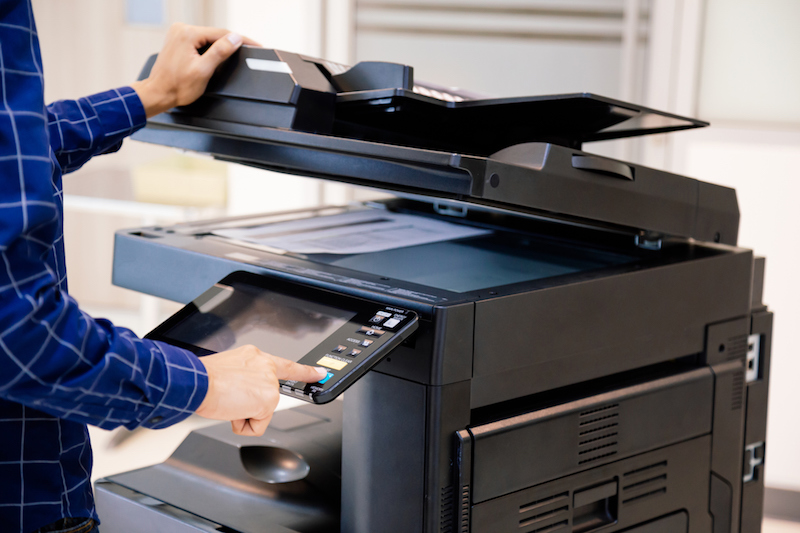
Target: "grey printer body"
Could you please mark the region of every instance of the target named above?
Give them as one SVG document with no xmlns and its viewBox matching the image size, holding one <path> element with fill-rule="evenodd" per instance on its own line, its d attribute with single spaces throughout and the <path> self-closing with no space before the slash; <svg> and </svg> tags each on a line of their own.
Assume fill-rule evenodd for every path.
<svg viewBox="0 0 800 533">
<path fill-rule="evenodd" d="M 156 117 L 138 135 L 141 140 L 207 153 L 222 160 L 395 191 L 399 198 L 378 203 L 125 230 L 115 236 L 114 283 L 139 291 L 187 303 L 232 271 L 245 270 L 288 284 L 414 310 L 420 317 L 419 330 L 334 402 L 280 411 L 262 439 L 237 438 L 223 425 L 193 432 L 166 463 L 104 479 L 97 483 L 98 510 L 110 531 L 345 532 L 522 532 L 751 533 L 760 531 L 772 313 L 760 302 L 765 261 L 736 246 L 739 214 L 733 190 L 584 152 L 582 142 L 701 126 L 699 122 L 588 94 L 481 101 L 414 84 L 410 67 L 377 63 L 348 68 L 284 52 L 246 48 L 219 74 L 199 103 Z M 284 253 L 220 236 L 220 230 L 362 212 L 407 214 L 486 230 L 480 236 L 366 253 Z M 264 471 L 297 463 L 310 467 L 305 478 L 284 483 L 264 482 Z"/>
</svg>

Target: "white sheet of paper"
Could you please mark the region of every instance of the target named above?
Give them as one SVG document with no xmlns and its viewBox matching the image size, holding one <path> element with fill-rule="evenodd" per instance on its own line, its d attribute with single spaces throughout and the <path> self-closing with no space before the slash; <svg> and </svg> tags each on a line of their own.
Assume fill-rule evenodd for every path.
<svg viewBox="0 0 800 533">
<path fill-rule="evenodd" d="M 318 217 L 245 228 L 231 228 L 212 231 L 216 235 L 252 244 L 302 254 L 349 254 L 368 253 L 489 234 L 491 231 L 437 220 L 425 217 L 374 210 L 365 210 L 335 215 Z"/>
</svg>

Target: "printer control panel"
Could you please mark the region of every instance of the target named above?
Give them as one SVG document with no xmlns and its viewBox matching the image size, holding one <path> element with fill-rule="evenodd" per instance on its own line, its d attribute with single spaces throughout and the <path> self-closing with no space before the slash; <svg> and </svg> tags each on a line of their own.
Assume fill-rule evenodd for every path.
<svg viewBox="0 0 800 533">
<path fill-rule="evenodd" d="M 185 348 L 200 356 L 252 345 L 270 354 L 303 364 L 327 369 L 326 377 L 315 383 L 280 381 L 281 393 L 315 403 L 325 403 L 335 398 L 393 350 L 418 328 L 418 315 L 413 311 L 348 296 L 339 293 L 245 272 L 235 272 L 214 285 L 147 335 L 149 339 L 161 341 Z"/>
<path fill-rule="evenodd" d="M 301 358 L 298 363 L 325 368 L 328 372 L 326 377 L 316 383 L 308 383 L 293 381 L 281 381 L 281 393 L 316 403 L 324 403 L 336 396 L 355 381 L 369 369 L 385 357 L 417 328 L 417 317 L 414 312 L 394 307 L 375 308 L 373 313 L 354 317 L 325 342 Z"/>
</svg>

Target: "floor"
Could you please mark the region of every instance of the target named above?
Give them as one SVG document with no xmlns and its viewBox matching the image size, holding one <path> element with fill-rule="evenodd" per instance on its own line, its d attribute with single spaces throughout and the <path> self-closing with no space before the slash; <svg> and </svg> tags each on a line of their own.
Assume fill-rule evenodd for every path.
<svg viewBox="0 0 800 533">
<path fill-rule="evenodd" d="M 765 518 L 762 527 L 762 533 L 800 533 L 800 522 L 794 522 L 769 518 Z"/>
</svg>

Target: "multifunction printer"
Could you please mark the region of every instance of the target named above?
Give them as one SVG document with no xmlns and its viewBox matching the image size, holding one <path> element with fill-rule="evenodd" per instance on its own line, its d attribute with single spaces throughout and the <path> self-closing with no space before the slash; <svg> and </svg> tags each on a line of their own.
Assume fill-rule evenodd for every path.
<svg viewBox="0 0 800 533">
<path fill-rule="evenodd" d="M 404 317 L 416 317 L 416 330 L 395 340 L 336 400 L 313 403 L 302 387 L 284 387 L 285 393 L 308 401 L 301 407 L 277 412 L 264 437 L 239 437 L 225 424 L 194 431 L 165 463 L 101 479 L 96 487 L 98 509 L 105 529 L 117 532 L 150 531 L 254 533 L 491 533 L 757 533 L 761 528 L 772 315 L 761 301 L 765 260 L 737 246 L 739 211 L 734 190 L 584 151 L 583 143 L 706 126 L 702 122 L 591 94 L 488 99 L 414 80 L 412 67 L 373 61 L 349 66 L 276 50 L 244 47 L 216 74 L 200 101 L 155 117 L 134 138 L 259 168 L 376 188 L 394 193 L 389 200 L 125 230 L 116 233 L 113 280 L 119 286 L 185 303 L 212 328 L 217 342 L 207 353 L 233 346 L 238 329 L 265 341 L 258 347 L 276 355 L 318 358 L 333 373 L 360 365 L 353 351 L 385 334 Z M 258 304 L 229 305 L 237 283 L 245 284 L 256 302 L 270 301 L 260 326 L 213 311 L 219 307 L 257 309 Z M 199 344 L 187 333 L 176 341 Z"/>
</svg>

